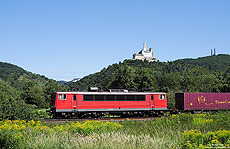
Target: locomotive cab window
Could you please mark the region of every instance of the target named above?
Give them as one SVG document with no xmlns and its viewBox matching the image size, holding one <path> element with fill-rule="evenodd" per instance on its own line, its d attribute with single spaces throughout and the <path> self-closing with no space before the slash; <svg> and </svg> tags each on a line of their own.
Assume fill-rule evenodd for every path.
<svg viewBox="0 0 230 149">
<path fill-rule="evenodd" d="M 164 94 L 160 94 L 159 97 L 159 99 L 163 100 L 164 98 L 165 100 L 165 95 Z"/>
<path fill-rule="evenodd" d="M 66 94 L 59 94 L 58 97 L 59 100 L 66 100 L 66 96 L 67 98 Z"/>
</svg>

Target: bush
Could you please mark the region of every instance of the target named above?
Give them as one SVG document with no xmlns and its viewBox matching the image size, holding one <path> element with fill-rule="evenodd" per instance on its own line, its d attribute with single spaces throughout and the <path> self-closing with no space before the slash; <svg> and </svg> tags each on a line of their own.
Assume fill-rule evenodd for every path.
<svg viewBox="0 0 230 149">
<path fill-rule="evenodd" d="M 19 120 L 21 119 L 26 120 L 30 120 L 34 119 L 35 120 L 37 119 L 37 115 L 35 114 L 35 110 L 36 106 L 28 104 L 26 104 L 22 101 L 18 101 L 12 98 L 9 98 L 9 100 L 6 100 L 0 101 L 0 120 L 8 119 L 11 120 Z"/>
<path fill-rule="evenodd" d="M 196 148 L 201 146 L 206 147 L 211 147 L 215 148 L 222 147 L 220 148 L 227 147 L 225 148 L 230 147 L 230 141 L 229 143 L 230 137 L 230 131 L 226 130 L 212 131 L 210 131 L 206 133 L 201 133 L 200 131 L 196 130 L 192 130 L 188 131 L 185 131 L 183 134 L 184 138 L 185 138 L 183 143 L 182 144 L 183 148 L 187 148 L 192 147 Z"/>
</svg>

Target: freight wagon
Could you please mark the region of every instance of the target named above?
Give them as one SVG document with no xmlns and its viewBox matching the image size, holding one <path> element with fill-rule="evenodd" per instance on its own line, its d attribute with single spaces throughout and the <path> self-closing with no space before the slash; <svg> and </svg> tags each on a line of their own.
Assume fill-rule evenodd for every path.
<svg viewBox="0 0 230 149">
<path fill-rule="evenodd" d="M 230 93 L 176 93 L 175 98 L 175 108 L 179 110 L 186 111 L 191 111 L 200 110 L 204 111 L 209 110 L 207 111 L 214 110 L 230 110 Z"/>
</svg>

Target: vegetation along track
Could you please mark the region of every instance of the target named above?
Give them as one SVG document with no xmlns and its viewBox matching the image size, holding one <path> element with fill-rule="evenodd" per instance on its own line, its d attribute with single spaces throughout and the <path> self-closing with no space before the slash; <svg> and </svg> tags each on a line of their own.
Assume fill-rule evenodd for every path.
<svg viewBox="0 0 230 149">
<path fill-rule="evenodd" d="M 79 119 L 40 119 L 38 120 L 43 121 L 47 123 L 60 123 L 67 122 L 82 121 L 117 121 L 115 122 L 130 120 L 151 120 L 161 118 L 159 117 L 133 117 L 129 118 L 113 117 L 108 117 L 106 118 L 95 118 Z"/>
</svg>

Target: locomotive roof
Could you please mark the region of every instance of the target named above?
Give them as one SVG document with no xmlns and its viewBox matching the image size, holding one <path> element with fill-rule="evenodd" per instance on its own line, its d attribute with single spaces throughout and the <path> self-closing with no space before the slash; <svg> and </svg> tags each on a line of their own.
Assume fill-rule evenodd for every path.
<svg viewBox="0 0 230 149">
<path fill-rule="evenodd" d="M 114 95 L 114 94 L 121 95 L 125 95 L 123 94 L 129 95 L 127 94 L 131 95 L 129 94 L 133 95 L 131 94 L 135 95 L 139 95 L 154 94 L 167 94 L 163 92 L 58 92 L 60 91 L 56 92 L 56 93 L 61 94 L 89 94 L 87 95 L 94 94 L 104 94 L 111 95 L 109 94 Z"/>
</svg>

